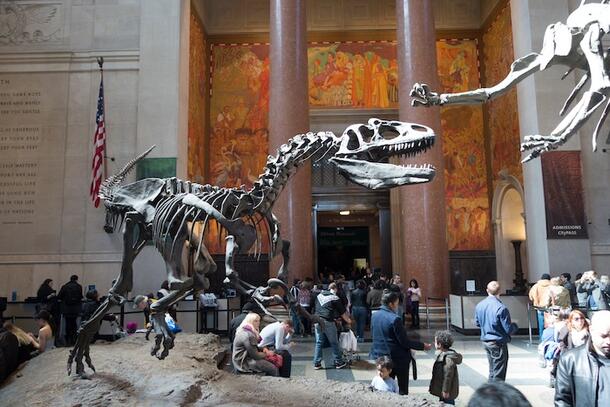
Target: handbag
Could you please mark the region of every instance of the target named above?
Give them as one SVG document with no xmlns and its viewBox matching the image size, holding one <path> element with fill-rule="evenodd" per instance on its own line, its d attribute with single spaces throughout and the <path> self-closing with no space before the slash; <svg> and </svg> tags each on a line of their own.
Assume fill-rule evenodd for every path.
<svg viewBox="0 0 610 407">
<path fill-rule="evenodd" d="M 265 360 L 266 360 L 272 363 L 273 365 L 279 369 L 282 368 L 283 364 L 283 358 L 281 355 L 274 353 L 270 353 L 265 356 Z"/>
<path fill-rule="evenodd" d="M 165 316 L 165 321 L 169 330 L 173 333 L 178 333 L 182 331 L 181 327 L 180 327 L 168 313 L 166 313 Z"/>
</svg>

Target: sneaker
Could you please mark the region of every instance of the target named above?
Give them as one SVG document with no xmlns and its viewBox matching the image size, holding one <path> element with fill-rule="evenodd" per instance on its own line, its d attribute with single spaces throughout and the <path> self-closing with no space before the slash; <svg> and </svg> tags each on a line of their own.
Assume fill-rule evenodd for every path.
<svg viewBox="0 0 610 407">
<path fill-rule="evenodd" d="M 315 370 L 320 370 L 322 369 L 322 365 L 320 364 L 315 364 L 314 367 Z"/>
<path fill-rule="evenodd" d="M 347 363 L 346 362 L 342 362 L 340 363 L 335 365 L 335 368 L 338 369 L 342 369 L 346 367 L 347 365 Z"/>
</svg>

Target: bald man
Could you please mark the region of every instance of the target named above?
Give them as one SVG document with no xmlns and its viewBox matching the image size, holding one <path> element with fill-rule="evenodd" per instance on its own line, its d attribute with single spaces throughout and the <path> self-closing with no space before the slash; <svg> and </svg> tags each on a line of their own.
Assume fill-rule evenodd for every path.
<svg viewBox="0 0 610 407">
<path fill-rule="evenodd" d="M 555 401 L 555 407 L 580 406 L 610 406 L 610 311 L 605 310 L 594 313 L 590 326 L 590 338 L 586 344 L 568 351 L 561 355 L 557 371 Z"/>
<path fill-rule="evenodd" d="M 506 377 L 508 362 L 508 352 L 507 343 L 511 341 L 511 335 L 517 331 L 517 325 L 512 323 L 509 311 L 500 299 L 500 284 L 496 281 L 491 281 L 487 286 L 488 297 L 476 305 L 475 311 L 475 323 L 481 330 L 481 340 L 487 354 L 489 365 L 489 381 L 504 381 Z"/>
</svg>

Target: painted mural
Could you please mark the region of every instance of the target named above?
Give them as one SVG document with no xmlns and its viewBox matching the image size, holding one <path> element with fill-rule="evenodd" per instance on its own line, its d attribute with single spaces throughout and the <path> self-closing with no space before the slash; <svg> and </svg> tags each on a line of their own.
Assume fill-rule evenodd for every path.
<svg viewBox="0 0 610 407">
<path fill-rule="evenodd" d="M 443 152 L 445 159 L 446 207 L 448 245 L 450 250 L 489 250 L 491 245 L 490 219 L 483 119 L 483 111 L 480 105 L 450 106 L 441 108 L 441 123 L 443 142 Z M 477 45 L 476 40 L 437 40 L 437 57 L 439 80 L 443 93 L 460 92 L 480 87 Z"/>
<path fill-rule="evenodd" d="M 210 123 L 211 127 L 210 148 L 210 173 L 209 182 L 215 185 L 232 187 L 244 185 L 249 189 L 262 170 L 266 162 L 268 142 L 269 84 L 269 45 L 215 45 L 212 49 L 212 92 L 210 102 Z"/>
<path fill-rule="evenodd" d="M 206 41 L 203 26 L 200 20 L 193 10 L 190 17 L 190 43 L 189 66 L 188 139 L 188 162 L 187 171 L 189 179 L 199 183 L 204 183 L 206 170 L 205 161 L 205 139 L 203 136 L 206 132 L 206 123 L 207 119 L 206 110 L 206 92 L 208 76 L 208 67 L 206 55 Z"/>
<path fill-rule="evenodd" d="M 346 43 L 312 44 L 308 47 L 309 102 L 312 108 L 318 107 L 381 108 L 393 108 L 398 106 L 398 77 L 396 53 L 396 45 L 392 42 L 350 42 Z"/>
<path fill-rule="evenodd" d="M 513 175 L 523 182 L 521 161 L 519 127 L 516 88 L 513 88 L 506 94 L 486 104 L 488 120 L 488 128 L 491 144 L 491 154 L 494 158 L 492 162 L 492 179 L 495 186 L 499 171 L 506 169 L 510 175 Z M 514 58 L 510 7 L 506 6 L 499 14 L 484 34 L 482 40 L 483 86 L 491 86 L 501 81 L 508 73 Z"/>
<path fill-rule="evenodd" d="M 221 186 L 251 186 L 266 163 L 268 142 L 269 86 L 269 46 L 264 44 L 214 44 L 212 48 L 211 74 L 209 170 L 206 181 Z M 451 250 L 488 250 L 491 246 L 490 222 L 483 127 L 483 112 L 481 106 L 459 106 L 442 109 L 441 113 L 446 165 L 447 213 L 449 246 Z M 311 44 L 308 49 L 309 99 L 311 108 L 396 108 L 398 101 L 396 44 L 391 42 L 343 43 Z M 440 82 L 445 92 L 456 92 L 479 87 L 479 70 L 476 40 L 444 40 L 437 43 Z M 211 253 L 222 253 L 221 246 L 210 241 Z"/>
</svg>

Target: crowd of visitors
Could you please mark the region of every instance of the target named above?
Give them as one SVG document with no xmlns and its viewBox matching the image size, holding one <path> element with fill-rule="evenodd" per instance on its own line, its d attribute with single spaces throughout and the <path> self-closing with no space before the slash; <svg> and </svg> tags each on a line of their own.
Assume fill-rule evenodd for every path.
<svg viewBox="0 0 610 407">
<path fill-rule="evenodd" d="M 294 336 L 315 335 L 313 358 L 314 369 L 322 369 L 324 347 L 331 349 L 334 361 L 332 368 L 342 369 L 350 366 L 340 345 L 340 334 L 353 329 L 358 342 L 362 343 L 369 324 L 371 344 L 369 359 L 374 360 L 377 372 L 371 382 L 371 390 L 409 394 L 409 377 L 417 378 L 415 351 L 430 351 L 433 344 L 414 339 L 407 331 L 406 315 L 410 313 L 410 328 L 419 328 L 419 303 L 423 295 L 418 282 L 412 278 L 407 287 L 397 274 L 390 278 L 367 270 L 354 283 L 345 281 L 344 276 L 331 274 L 316 284 L 311 278 L 295 282 L 289 293 L 277 285 L 261 288 L 260 298 L 266 299 L 264 306 L 289 303 L 288 294 L 296 301 L 289 318 L 277 321 L 271 318 L 256 301 L 249 301 L 240 315 L 231 322 L 232 365 L 236 373 L 290 377 L 292 368 L 292 350 Z M 610 406 L 610 285 L 605 276 L 599 276 L 592 270 L 576 276 L 575 282 L 567 272 L 555 277 L 545 274 L 530 288 L 529 297 L 535 307 L 540 331 L 539 354 L 549 369 L 551 386 L 555 386 L 555 406 Z M 87 292 L 83 302 L 82 289 L 76 275 L 56 293 L 51 278 L 42 283 L 37 294 L 41 306 L 36 315 L 38 332 L 29 334 L 7 321 L 0 330 L 0 375 L 4 377 L 19 364 L 56 346 L 60 319 L 65 325 L 65 344 L 74 343 L 79 318 L 85 322 L 93 316 L 103 300 L 94 289 Z M 508 344 L 518 329 L 500 295 L 500 284 L 492 280 L 486 287 L 488 296 L 476 306 L 474 317 L 489 364 L 488 383 L 478 389 L 470 399 L 469 406 L 490 405 L 529 405 L 524 396 L 505 381 L 509 364 Z M 446 404 L 454 405 L 459 393 L 459 367 L 464 357 L 452 348 L 454 339 L 450 331 L 437 331 L 434 336 L 435 355 L 428 392 Z M 154 299 L 153 294 L 135 296 L 134 306 L 143 310 L 148 325 L 151 304 L 170 293 L 168 284 L 164 283 Z M 115 320 L 114 315 L 105 315 L 104 320 Z"/>
</svg>

